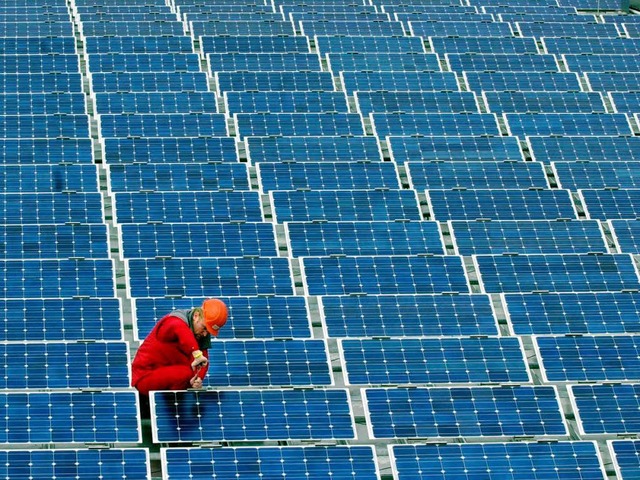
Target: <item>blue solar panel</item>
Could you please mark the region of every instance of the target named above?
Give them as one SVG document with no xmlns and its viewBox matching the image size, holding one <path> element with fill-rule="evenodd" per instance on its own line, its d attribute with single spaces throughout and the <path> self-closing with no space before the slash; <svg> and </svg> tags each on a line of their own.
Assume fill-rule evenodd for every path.
<svg viewBox="0 0 640 480">
<path fill-rule="evenodd" d="M 538 136 L 604 136 L 609 135 L 613 136 L 632 135 L 633 133 L 627 116 L 623 114 L 594 113 L 506 113 L 503 115 L 508 126 L 510 135 L 520 136 L 520 137 L 537 135 Z"/>
<path fill-rule="evenodd" d="M 237 72 L 241 71 L 254 72 L 261 71 L 270 72 L 278 72 L 289 71 L 295 72 L 304 71 L 322 71 L 319 56 L 311 53 L 301 53 L 212 53 L 207 55 L 209 69 L 213 76 L 217 72 Z"/>
<path fill-rule="evenodd" d="M 110 6 L 105 5 L 91 7 L 75 6 L 75 11 L 82 22 L 121 22 L 125 21 L 134 22 L 158 22 L 162 21 L 169 22 L 174 22 L 178 20 L 177 15 L 169 10 L 168 5 L 161 11 L 158 5 L 155 9 L 151 5 L 143 6 L 131 6 L 127 9 L 124 5 L 122 9 L 114 5 Z"/>
<path fill-rule="evenodd" d="M 390 163 L 376 162 L 372 163 L 358 162 L 301 162 L 299 163 L 262 163 L 257 166 L 257 175 L 263 192 L 278 190 L 297 190 L 302 189 L 323 190 L 383 189 L 401 189 L 400 181 L 394 164 Z"/>
<path fill-rule="evenodd" d="M 95 165 L 61 164 L 40 164 L 38 165 L 14 165 L 0 166 L 0 192 L 7 193 L 14 193 L 79 192 L 99 192 L 97 172 Z"/>
<path fill-rule="evenodd" d="M 350 94 L 355 91 L 460 91 L 455 74 L 451 72 L 393 71 L 373 71 L 351 72 L 347 71 L 345 72 L 340 72 L 341 83 L 346 92 Z"/>
<path fill-rule="evenodd" d="M 640 92 L 629 92 L 623 93 L 615 92 L 611 92 L 608 94 L 611 101 L 616 112 L 626 112 L 630 114 L 640 111 Z"/>
<path fill-rule="evenodd" d="M 145 36 L 90 36 L 85 39 L 85 53 L 90 54 L 105 53 L 194 53 L 193 42 L 192 38 L 187 36 L 175 36 L 147 35 Z"/>
<path fill-rule="evenodd" d="M 86 113 L 85 99 L 83 94 L 79 93 L 36 93 L 32 94 L 24 93 L 10 93 L 8 94 L 0 94 L 0 115 L 21 115 L 25 116 L 36 115 L 74 114 L 75 115 Z"/>
<path fill-rule="evenodd" d="M 161 450 L 163 467 L 168 479 L 189 478 L 195 480 L 202 480 L 230 475 L 236 478 L 247 478 L 253 475 L 266 478 L 294 478 L 299 475 L 319 480 L 328 480 L 336 478 L 359 480 L 375 480 L 379 479 L 375 453 L 371 446 L 359 445 L 357 446 L 335 446 L 235 447 L 210 449 L 204 448 L 171 448 Z"/>
<path fill-rule="evenodd" d="M 634 434 L 640 431 L 640 384 L 612 384 L 608 385 L 577 385 L 569 386 L 569 390 L 580 432 L 585 435 L 618 434 Z"/>
<path fill-rule="evenodd" d="M 334 91 L 333 76 L 328 72 L 299 71 L 271 72 L 245 72 L 216 72 L 215 74 L 217 89 L 220 94 L 230 91 Z"/>
<path fill-rule="evenodd" d="M 238 136 L 242 138 L 249 136 L 360 136 L 365 134 L 362 118 L 359 114 L 350 113 L 239 113 L 234 115 Z"/>
<path fill-rule="evenodd" d="M 54 342 L 49 341 L 42 343 L 0 343 L 0 354 L 4 359 L 0 364 L 1 389 L 20 389 L 24 390 L 56 388 L 93 388 L 102 389 L 125 388 L 130 387 L 128 345 L 123 342 Z"/>
<path fill-rule="evenodd" d="M 524 159 L 518 141 L 515 137 L 485 137 L 463 136 L 436 136 L 434 137 L 386 137 L 392 159 L 399 164 L 410 161 L 446 160 L 451 161 L 461 160 L 466 161 L 519 161 Z"/>
<path fill-rule="evenodd" d="M 569 191 L 556 189 L 543 189 L 527 190 L 511 189 L 463 190 L 453 189 L 451 190 L 431 190 L 427 191 L 428 202 L 431 208 L 433 219 L 441 221 L 450 220 L 475 220 L 480 219 L 503 220 L 549 220 L 578 218 Z"/>
<path fill-rule="evenodd" d="M 8 55 L 41 54 L 76 54 L 76 42 L 73 36 L 70 35 L 66 36 L 8 36 L 0 37 L 0 50 L 3 54 Z"/>
<path fill-rule="evenodd" d="M 636 72 L 640 71 L 640 59 L 637 55 L 615 54 L 563 54 L 562 58 L 569 71 L 580 72 Z"/>
<path fill-rule="evenodd" d="M 415 191 L 409 190 L 313 190 L 311 191 L 270 191 L 271 202 L 274 217 L 278 223 L 294 221 L 379 221 L 402 220 L 422 220 Z"/>
<path fill-rule="evenodd" d="M 455 2 L 450 2 L 446 5 L 410 3 L 393 2 L 383 4 L 379 7 L 381 11 L 388 12 L 395 15 L 406 15 L 427 16 L 452 13 L 455 15 L 463 15 L 469 18 L 469 21 L 476 21 L 475 18 L 480 17 L 480 21 L 490 21 L 494 18 L 490 15 L 486 15 L 480 14 L 478 8 L 475 6 L 456 4 Z"/>
<path fill-rule="evenodd" d="M 0 165 L 23 164 L 23 165 L 34 164 L 42 164 L 46 163 L 53 164 L 64 163 L 71 164 L 75 163 L 80 164 L 88 164 L 93 163 L 93 153 L 91 140 L 88 138 L 84 139 L 0 139 L 0 151 L 11 154 L 0 155 Z"/>
<path fill-rule="evenodd" d="M 361 36 L 369 37 L 374 36 L 381 36 L 388 37 L 405 35 L 405 31 L 402 23 L 395 21 L 370 21 L 366 19 L 360 20 L 317 20 L 309 21 L 305 20 L 299 22 L 301 34 L 311 37 L 316 36 L 338 35 Z"/>
<path fill-rule="evenodd" d="M 5 444 L 70 443 L 106 443 L 137 442 L 141 440 L 139 419 L 137 413 L 137 393 L 130 391 L 112 391 L 110 392 L 54 392 L 50 393 L 22 392 L 2 393 L 0 397 L 6 413 L 0 422 L 1 429 L 0 442 Z"/>
<path fill-rule="evenodd" d="M 212 358 L 216 358 L 215 374 L 207 376 L 204 381 L 205 386 L 224 387 L 325 386 L 333 385 L 333 381 L 326 342 L 318 339 L 307 339 L 271 340 L 229 340 L 212 342 L 209 352 Z"/>
<path fill-rule="evenodd" d="M 556 57 L 551 55 L 527 53 L 523 54 L 481 53 L 446 53 L 445 58 L 451 70 L 455 71 L 466 72 L 474 71 L 479 72 L 495 72 L 499 71 L 510 72 L 520 71 L 543 72 L 559 72 L 559 68 Z"/>
<path fill-rule="evenodd" d="M 184 26 L 181 22 L 175 21 L 154 20 L 152 19 L 148 21 L 94 21 L 84 20 L 79 25 L 81 34 L 87 37 L 93 37 L 116 36 L 123 37 L 128 36 L 132 37 L 139 36 L 180 36 L 185 34 L 184 30 Z"/>
<path fill-rule="evenodd" d="M 637 212 L 637 207 L 640 196 L 640 189 L 604 189 L 600 190 L 590 189 L 584 189 L 579 191 L 582 203 L 586 208 L 588 218 L 604 220 L 623 219 L 635 219 L 640 216 L 640 212 Z"/>
<path fill-rule="evenodd" d="M 82 92 L 82 77 L 80 73 L 57 73 L 36 73 L 0 74 L 0 91 L 5 94 L 10 93 L 61 93 Z"/>
<path fill-rule="evenodd" d="M 351 53 L 355 52 L 362 53 L 426 53 L 422 38 L 417 37 L 397 36 L 390 37 L 380 36 L 315 36 L 315 45 L 321 55 L 336 53 Z"/>
<path fill-rule="evenodd" d="M 559 54 L 575 54 L 579 53 L 594 54 L 618 54 L 624 51 L 635 51 L 636 40 L 631 38 L 612 38 L 591 36 L 589 37 L 575 37 L 571 38 L 555 37 L 542 37 L 540 40 L 546 53 Z"/>
<path fill-rule="evenodd" d="M 371 437 L 376 438 L 431 438 L 536 436 L 566 435 L 566 429 L 555 388 L 548 386 L 517 386 L 513 387 L 400 388 L 384 389 L 365 389 L 364 393 Z"/>
<path fill-rule="evenodd" d="M 364 115 L 374 112 L 384 113 L 389 112 L 422 113 L 479 113 L 478 104 L 474 92 L 420 92 L 416 91 L 398 92 L 378 92 L 365 91 L 361 92 L 354 92 L 354 97 L 360 113 Z"/>
<path fill-rule="evenodd" d="M 617 162 L 592 162 L 575 161 L 571 162 L 552 162 L 551 166 L 560 186 L 569 190 L 588 189 L 613 188 L 640 188 L 640 170 L 638 170 L 640 163 L 623 161 Z"/>
<path fill-rule="evenodd" d="M 101 194 L 92 192 L 87 193 L 8 193 L 0 195 L 0 224 L 36 224 L 59 223 L 104 223 Z"/>
<path fill-rule="evenodd" d="M 633 23 L 623 23 L 622 26 L 623 30 L 626 34 L 627 37 L 634 38 L 639 38 L 640 36 L 640 26 L 635 22 L 631 22 Z"/>
<path fill-rule="evenodd" d="M 390 448 L 394 470 L 399 478 L 427 478 L 435 480 L 453 480 L 463 478 L 488 479 L 523 478 L 534 480 L 601 480 L 605 478 L 599 452 L 594 443 L 582 441 L 568 442 L 557 442 L 529 442 L 453 445 L 395 445 Z"/>
<path fill-rule="evenodd" d="M 0 55 L 0 73 L 19 73 L 23 74 L 28 73 L 51 73 L 55 72 L 62 73 L 75 73 L 79 72 L 79 61 L 77 55 L 69 54 L 16 54 Z"/>
<path fill-rule="evenodd" d="M 204 164 L 200 163 L 182 164 L 178 163 L 154 164 L 147 164 L 137 163 L 111 165 L 108 169 L 108 187 L 110 192 L 121 191 L 166 191 L 233 190 L 237 191 L 250 189 L 247 169 L 246 165 L 238 163 L 212 163 Z"/>
<path fill-rule="evenodd" d="M 602 292 L 598 293 L 585 292 L 585 293 L 508 294 L 504 296 L 508 318 L 516 335 L 547 334 L 596 334 L 607 333 L 611 334 L 640 332 L 640 294 L 627 292 L 621 293 Z"/>
<path fill-rule="evenodd" d="M 179 14 L 186 14 L 190 13 L 200 15 L 221 12 L 234 12 L 239 10 L 243 12 L 250 12 L 254 14 L 270 13 L 274 12 L 274 5 L 268 5 L 260 1 L 243 0 L 237 3 L 231 0 L 225 0 L 225 3 L 221 4 L 210 4 L 196 3 L 185 5 L 178 5 L 176 9 Z"/>
<path fill-rule="evenodd" d="M 440 71 L 441 69 L 438 58 L 435 54 L 415 53 L 365 53 L 353 52 L 351 53 L 333 53 L 325 55 L 329 69 L 336 74 L 342 71 L 366 71 L 366 70 L 379 72 L 386 71 L 392 71 L 396 72 L 405 71 Z"/>
<path fill-rule="evenodd" d="M 94 2 L 92 3 L 86 3 L 82 5 L 78 4 L 74 5 L 74 10 L 80 14 L 91 15 L 116 14 L 136 14 L 142 13 L 150 15 L 171 11 L 167 5 L 161 4 L 155 4 L 152 2 L 144 2 L 147 4 L 141 5 L 132 4 L 122 5 L 117 5 Z M 67 11 L 67 7 L 63 7 L 65 12 Z M 55 7 L 48 6 L 47 8 L 51 9 Z"/>
<path fill-rule="evenodd" d="M 343 339 L 339 343 L 341 357 L 348 385 L 456 384 L 497 382 L 502 383 L 528 383 L 530 379 L 520 342 L 517 338 L 463 338 L 425 339 L 408 338 L 404 339 Z"/>
<path fill-rule="evenodd" d="M 601 94 L 596 92 L 589 93 L 585 92 L 493 92 L 489 91 L 482 94 L 491 112 L 500 113 L 606 113 L 606 109 Z"/>
<path fill-rule="evenodd" d="M 378 141 L 375 137 L 350 137 L 313 136 L 309 137 L 249 137 L 245 138 L 247 153 L 247 159 L 254 164 L 262 162 L 283 162 L 326 161 L 330 162 L 343 161 L 382 161 L 382 155 Z"/>
<path fill-rule="evenodd" d="M 490 293 L 565 292 L 591 292 L 635 290 L 640 288 L 637 270 L 630 255 L 618 254 L 588 255 L 582 254 L 551 254 L 547 255 L 533 254 L 535 255 L 504 256 L 477 255 L 475 260 L 479 269 L 483 291 Z"/>
<path fill-rule="evenodd" d="M 161 224 L 125 224 L 120 226 L 121 254 L 123 258 L 190 257 L 229 257 L 258 256 L 273 257 L 277 256 L 277 250 L 273 225 L 266 223 L 246 223 L 238 224 L 216 223 L 165 223 Z"/>
<path fill-rule="evenodd" d="M 298 11 L 294 8 L 290 11 L 286 7 L 282 9 L 287 19 L 293 22 L 309 21 L 367 21 L 372 22 L 379 21 L 379 22 L 392 20 L 388 13 L 379 13 L 372 11 L 364 11 L 360 9 L 351 12 L 347 11 L 341 11 L 337 12 L 331 11 Z M 313 5 L 308 6 L 313 9 Z"/>
<path fill-rule="evenodd" d="M 640 228 L 637 221 L 635 220 L 610 220 L 609 225 L 612 230 L 613 239 L 618 246 L 619 251 L 623 253 L 628 253 L 637 254 L 640 250 Z"/>
<path fill-rule="evenodd" d="M 307 91 L 285 91 L 245 92 L 225 92 L 224 99 L 227 112 L 231 114 L 236 113 L 304 113 L 334 112 L 349 113 L 346 95 L 342 92 L 333 92 L 325 91 L 321 92 Z"/>
<path fill-rule="evenodd" d="M 5 138 L 76 138 L 89 137 L 89 120 L 87 115 L 54 114 L 56 115 L 4 115 L 0 116 L 0 137 Z"/>
<path fill-rule="evenodd" d="M 420 222 L 335 222 L 315 223 L 311 222 L 289 223 L 285 224 L 287 238 L 291 255 L 295 257 L 308 256 L 353 255 L 394 255 L 445 254 L 437 223 L 422 221 Z"/>
<path fill-rule="evenodd" d="M 538 355 L 542 362 L 541 369 L 546 382 L 614 382 L 638 380 L 640 372 L 640 347 L 636 338 L 632 335 L 600 336 L 536 337 L 535 344 Z"/>
<path fill-rule="evenodd" d="M 518 162 L 410 162 L 404 163 L 411 187 L 417 190 L 436 189 L 467 188 L 473 189 L 514 188 L 523 189 L 537 187 L 547 189 L 549 185 L 542 164 Z"/>
<path fill-rule="evenodd" d="M 578 13 L 574 7 L 559 7 L 551 9 L 538 10 L 534 13 L 527 12 L 529 6 L 517 5 L 512 5 L 522 11 L 515 12 L 510 10 L 503 10 L 510 13 L 496 13 L 496 18 L 505 22 L 584 22 L 594 23 L 597 20 L 594 14 Z M 559 10 L 563 8 L 571 9 L 564 14 L 565 10 Z M 544 13 L 545 10 L 549 13 Z"/>
<path fill-rule="evenodd" d="M 199 5 L 203 11 L 190 11 L 193 5 L 185 6 L 177 6 L 178 13 L 185 7 L 187 7 L 181 15 L 185 22 L 198 21 L 212 22 L 213 21 L 246 21 L 250 20 L 273 21 L 281 21 L 285 18 L 282 13 L 275 13 L 273 9 L 270 5 L 255 5 L 247 6 L 240 11 L 232 5 L 226 4 L 219 4 L 217 5 Z M 208 11 L 204 11 L 205 7 L 210 7 Z"/>
<path fill-rule="evenodd" d="M 304 36 L 273 36 L 261 35 L 259 36 L 204 36 L 200 38 L 200 45 L 203 55 L 214 53 L 293 53 L 297 52 L 310 53 L 309 39 Z"/>
<path fill-rule="evenodd" d="M 531 37 L 514 37 L 510 36 L 496 37 L 487 37 L 483 36 L 471 37 L 452 37 L 442 36 L 440 37 L 430 37 L 429 41 L 434 52 L 439 54 L 452 53 L 483 53 L 487 52 L 498 53 L 516 53 L 520 54 L 529 53 L 538 53 L 538 50 L 535 39 Z"/>
<path fill-rule="evenodd" d="M 88 55 L 88 67 L 91 72 L 170 72 L 185 71 L 196 72 L 200 71 L 200 59 L 197 54 L 193 53 L 105 53 L 101 54 L 94 54 Z"/>
<path fill-rule="evenodd" d="M 193 192 L 149 192 L 129 193 L 121 192 L 115 194 L 115 217 L 118 223 L 173 222 L 230 222 L 234 221 L 257 222 L 263 221 L 258 193 L 245 191 L 197 191 Z"/>
<path fill-rule="evenodd" d="M 257 36 L 264 35 L 294 35 L 295 31 L 291 22 L 284 21 L 255 19 L 255 17 L 250 20 L 236 20 L 228 21 L 224 20 L 208 21 L 193 21 L 189 22 L 190 31 L 195 37 L 208 36 L 231 35 L 253 35 Z"/>
<path fill-rule="evenodd" d="M 479 335 L 497 335 L 496 319 L 488 296 L 478 294 L 466 295 L 459 295 L 383 295 L 361 296 L 327 296 L 320 299 L 322 317 L 328 337 L 403 337 Z"/>
<path fill-rule="evenodd" d="M 187 113 L 183 114 L 106 114 L 100 115 L 100 134 L 104 137 L 193 137 L 224 136 L 228 135 L 226 118 L 223 114 L 207 113 Z"/>
<path fill-rule="evenodd" d="M 450 292 L 469 293 L 469 285 L 459 256 L 394 256 L 323 257 L 307 257 L 302 259 L 303 273 L 306 293 L 310 295 L 393 294 L 426 294 Z"/>
<path fill-rule="evenodd" d="M 631 480 L 640 474 L 640 442 L 629 440 L 613 440 L 608 442 L 611 453 L 614 460 L 614 465 L 616 473 L 621 480 Z"/>
<path fill-rule="evenodd" d="M 631 137 L 595 136 L 553 137 L 543 137 L 529 136 L 527 140 L 533 159 L 544 163 L 564 161 L 633 161 L 640 158 L 640 138 Z"/>
<path fill-rule="evenodd" d="M 471 136 L 500 135 L 497 119 L 494 114 L 480 113 L 467 113 L 463 114 L 453 113 L 403 113 L 399 114 L 393 113 L 370 113 L 370 118 L 376 135 L 382 137 L 395 135 L 400 136 L 422 135 L 429 136 L 466 135 Z"/>
<path fill-rule="evenodd" d="M 466 83 L 470 90 L 481 91 L 560 91 L 564 92 L 577 91 L 583 91 L 577 73 L 525 72 L 508 72 L 464 72 L 463 75 Z"/>
<path fill-rule="evenodd" d="M 607 246 L 598 222 L 592 221 L 576 221 L 564 222 L 539 220 L 533 221 L 520 220 L 522 221 L 493 221 L 487 222 L 465 221 L 451 221 L 449 227 L 452 234 L 455 251 L 460 255 L 493 254 L 511 253 L 532 254 L 577 253 L 607 252 Z"/>
<path fill-rule="evenodd" d="M 206 92 L 164 92 L 160 93 L 136 92 L 134 93 L 99 93 L 95 95 L 96 113 L 103 114 L 147 114 L 151 113 L 160 114 L 187 113 L 216 113 L 217 109 L 215 94 Z"/>
<path fill-rule="evenodd" d="M 103 140 L 103 159 L 109 164 L 146 163 L 196 163 L 219 162 L 238 162 L 238 154 L 234 138 L 227 137 L 187 138 L 189 137 L 171 138 L 156 137 L 158 138 L 111 138 Z"/>
<path fill-rule="evenodd" d="M 201 72 L 116 72 L 114 73 L 93 73 L 91 76 L 91 88 L 94 93 L 107 92 L 121 92 L 125 93 L 136 92 L 191 92 L 195 91 L 208 92 L 209 88 L 206 74 Z"/>
<path fill-rule="evenodd" d="M 263 338 L 267 339 L 300 338 L 311 338 L 311 327 L 308 308 L 304 296 L 259 296 L 222 298 L 228 308 L 230 320 L 220 332 L 218 339 L 240 339 Z M 159 318 L 176 309 L 189 309 L 202 304 L 203 298 L 183 298 L 179 299 L 149 298 L 134 299 L 135 313 L 135 326 L 134 333 L 136 339 L 144 339 L 152 329 Z"/>
<path fill-rule="evenodd" d="M 596 91 L 615 92 L 636 92 L 640 90 L 640 72 L 616 72 L 612 73 L 606 72 L 587 72 L 585 76 L 588 84 L 591 89 Z"/>
<path fill-rule="evenodd" d="M 228 257 L 224 258 L 144 259 L 131 259 L 126 261 L 127 277 L 130 281 L 128 287 L 128 293 L 133 297 L 161 297 L 206 296 L 293 295 L 292 276 L 289 263 L 286 258 L 250 258 Z"/>
<path fill-rule="evenodd" d="M 453 20 L 439 21 L 423 16 L 419 19 L 407 21 L 409 30 L 413 36 L 430 37 L 445 37 L 449 36 L 464 37 L 507 37 L 514 34 L 509 23 L 503 22 L 486 22 L 459 20 Z"/>
<path fill-rule="evenodd" d="M 134 480 L 142 478 L 147 478 L 151 475 L 149 454 L 148 449 L 134 448 L 118 449 L 114 448 L 94 449 L 60 449 L 47 450 L 0 450 L 0 476 L 13 479 L 32 478 L 50 479 L 71 478 L 99 478 L 106 475 L 112 476 L 125 480 Z"/>
<path fill-rule="evenodd" d="M 314 2 L 310 3 L 298 2 L 285 3 L 279 2 L 277 10 L 284 13 L 285 15 L 292 12 L 305 12 L 322 13 L 326 12 L 333 13 L 342 13 L 346 12 L 355 13 L 375 13 L 379 11 L 378 7 L 360 2 L 348 2 L 348 4 L 344 3 L 328 2 L 324 3 Z"/>
<path fill-rule="evenodd" d="M 12 8 L 5 5 L 1 6 L 0 17 L 3 22 L 30 22 L 34 21 L 41 22 L 70 22 L 71 18 L 68 9 L 63 5 L 55 7 L 51 6 L 47 6 L 48 8 L 42 11 L 35 11 L 35 9 L 28 7 L 16 7 Z"/>
<path fill-rule="evenodd" d="M 232 441 L 255 440 L 315 440 L 352 439 L 355 435 L 351 407 L 347 391 L 342 389 L 310 390 L 301 389 L 289 390 L 241 390 L 174 392 L 151 392 L 151 402 L 153 437 L 155 442 Z"/>
<path fill-rule="evenodd" d="M 526 17 L 516 23 L 516 27 L 522 36 L 527 37 L 563 37 L 567 38 L 572 37 L 606 37 L 613 38 L 622 36 L 614 23 L 602 23 L 578 21 L 574 22 L 570 20 L 558 22 L 549 21 L 539 22 L 530 22 Z"/>
</svg>

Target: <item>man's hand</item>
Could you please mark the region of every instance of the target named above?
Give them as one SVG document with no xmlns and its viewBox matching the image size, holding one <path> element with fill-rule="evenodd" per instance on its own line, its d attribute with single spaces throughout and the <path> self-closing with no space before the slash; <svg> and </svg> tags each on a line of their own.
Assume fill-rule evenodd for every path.
<svg viewBox="0 0 640 480">
<path fill-rule="evenodd" d="M 190 383 L 192 388 L 197 389 L 201 389 L 203 385 L 202 379 L 196 374 L 193 378 L 190 379 Z"/>
<path fill-rule="evenodd" d="M 199 366 L 203 367 L 207 365 L 208 364 L 208 360 L 207 359 L 200 350 L 197 350 L 193 352 L 194 361 L 191 364 L 192 370 L 196 370 Z"/>
</svg>

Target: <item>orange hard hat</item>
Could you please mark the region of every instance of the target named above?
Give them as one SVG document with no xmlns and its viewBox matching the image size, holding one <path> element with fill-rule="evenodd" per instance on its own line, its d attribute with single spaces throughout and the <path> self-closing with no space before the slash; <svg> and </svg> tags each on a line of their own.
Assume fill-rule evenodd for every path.
<svg viewBox="0 0 640 480">
<path fill-rule="evenodd" d="M 228 317 L 228 309 L 224 302 L 218 299 L 208 299 L 203 302 L 202 307 L 204 315 L 204 322 L 207 330 L 212 336 L 217 336 L 220 328 L 224 326 Z"/>
</svg>

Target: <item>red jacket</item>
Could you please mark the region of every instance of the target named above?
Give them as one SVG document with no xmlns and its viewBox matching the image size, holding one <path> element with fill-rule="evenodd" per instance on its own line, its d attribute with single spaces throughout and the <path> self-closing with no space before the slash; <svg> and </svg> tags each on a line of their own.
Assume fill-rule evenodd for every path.
<svg viewBox="0 0 640 480">
<path fill-rule="evenodd" d="M 183 319 L 169 314 L 161 319 L 155 326 L 140 346 L 132 363 L 132 386 L 136 386 L 139 380 L 159 367 L 174 365 L 183 365 L 190 366 L 193 361 L 192 352 L 199 349 L 198 341 L 191 329 Z M 208 370 L 208 364 L 199 370 L 198 375 L 203 380 Z M 204 356 L 208 359 L 208 350 L 202 350 Z"/>
</svg>

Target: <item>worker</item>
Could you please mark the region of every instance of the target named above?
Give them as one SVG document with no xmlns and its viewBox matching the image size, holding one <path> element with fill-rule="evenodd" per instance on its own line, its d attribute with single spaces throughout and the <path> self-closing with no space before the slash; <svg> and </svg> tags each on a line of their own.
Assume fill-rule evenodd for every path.
<svg viewBox="0 0 640 480">
<path fill-rule="evenodd" d="M 211 298 L 204 301 L 201 307 L 182 310 L 174 310 L 159 320 L 140 346 L 132 363 L 132 384 L 140 393 L 143 401 L 147 401 L 149 392 L 155 390 L 168 390 L 201 389 L 208 369 L 208 351 L 211 341 L 211 336 L 217 336 L 221 327 L 225 325 L 228 315 L 227 307 L 221 300 Z"/>
</svg>

